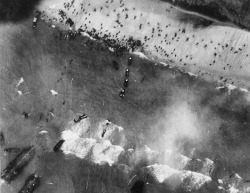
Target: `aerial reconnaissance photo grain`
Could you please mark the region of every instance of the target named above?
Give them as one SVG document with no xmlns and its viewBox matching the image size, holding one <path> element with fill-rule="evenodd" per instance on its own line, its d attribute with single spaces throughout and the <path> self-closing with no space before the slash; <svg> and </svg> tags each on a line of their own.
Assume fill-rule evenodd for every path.
<svg viewBox="0 0 250 193">
<path fill-rule="evenodd" d="M 250 0 L 0 0 L 0 166 L 1 170 L 0 193 L 250 193 L 250 28 Z"/>
</svg>

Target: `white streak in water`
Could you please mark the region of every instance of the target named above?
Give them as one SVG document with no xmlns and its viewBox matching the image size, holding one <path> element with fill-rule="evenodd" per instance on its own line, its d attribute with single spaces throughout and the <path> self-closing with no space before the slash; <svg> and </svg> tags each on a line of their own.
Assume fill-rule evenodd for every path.
<svg viewBox="0 0 250 193">
<path fill-rule="evenodd" d="M 51 94 L 54 96 L 58 95 L 58 92 L 57 92 L 53 90 L 51 90 Z"/>
<path fill-rule="evenodd" d="M 17 85 L 16 84 L 17 87 L 21 85 L 20 84 L 24 82 L 24 81 L 23 77 L 21 77 Z"/>
</svg>

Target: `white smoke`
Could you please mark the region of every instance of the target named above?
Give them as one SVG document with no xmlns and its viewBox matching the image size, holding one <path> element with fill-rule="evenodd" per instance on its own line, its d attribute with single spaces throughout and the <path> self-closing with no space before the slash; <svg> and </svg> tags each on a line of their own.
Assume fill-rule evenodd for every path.
<svg viewBox="0 0 250 193">
<path fill-rule="evenodd" d="M 158 121 L 154 126 L 154 131 L 157 135 L 158 140 L 152 142 L 154 147 L 161 150 L 161 151 L 165 150 L 169 150 L 178 151 L 181 145 L 186 141 L 197 141 L 201 135 L 201 128 L 199 120 L 198 120 L 196 112 L 194 112 L 189 103 L 185 101 L 179 102 L 179 101 L 174 103 L 171 107 L 167 107 L 162 117 L 160 117 Z"/>
</svg>

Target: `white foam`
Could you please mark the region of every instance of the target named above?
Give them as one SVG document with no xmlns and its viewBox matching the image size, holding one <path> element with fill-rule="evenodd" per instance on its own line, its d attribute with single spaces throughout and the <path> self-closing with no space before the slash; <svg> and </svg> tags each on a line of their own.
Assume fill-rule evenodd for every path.
<svg viewBox="0 0 250 193">
<path fill-rule="evenodd" d="M 85 32 L 80 32 L 81 34 L 82 35 L 87 37 L 91 39 L 92 40 L 97 40 L 93 38 L 87 33 Z"/>
<path fill-rule="evenodd" d="M 59 93 L 54 90 L 50 90 L 52 95 L 55 96 L 59 95 L 57 94 Z"/>
<path fill-rule="evenodd" d="M 19 95 L 23 95 L 22 91 L 18 90 L 17 91 Z"/>
<path fill-rule="evenodd" d="M 239 193 L 241 192 L 233 187 L 231 187 L 228 191 L 228 193 Z"/>
<path fill-rule="evenodd" d="M 90 138 L 86 138 L 86 135 L 85 135 L 88 130 L 90 126 L 89 119 L 85 119 L 78 123 L 79 124 L 70 123 L 66 130 L 62 132 L 62 137 L 65 141 L 61 149 L 62 149 L 65 154 L 72 154 L 82 159 L 89 159 L 95 163 L 99 164 L 103 164 L 107 163 L 110 165 L 112 165 L 118 161 L 119 155 L 125 150 L 120 146 L 116 145 L 112 145 L 110 141 L 108 140 L 102 140 L 98 142 L 97 141 L 96 139 Z M 107 122 L 105 121 L 101 123 L 101 125 Z"/>
<path fill-rule="evenodd" d="M 226 85 L 229 91 L 236 89 L 237 87 L 231 84 L 228 84 Z"/>
<path fill-rule="evenodd" d="M 158 152 L 151 150 L 147 145 L 143 146 L 145 147 L 145 151 L 148 156 L 150 156 L 154 154 L 157 154 Z"/>
<path fill-rule="evenodd" d="M 136 55 L 137 55 L 141 58 L 143 58 L 148 59 L 146 55 L 145 55 L 141 52 L 131 52 Z"/>
<path fill-rule="evenodd" d="M 191 76 L 197 77 L 199 75 L 194 74 L 190 72 L 186 72 Z"/>
<path fill-rule="evenodd" d="M 114 49 L 110 47 L 108 49 L 112 52 L 114 52 Z"/>
<path fill-rule="evenodd" d="M 24 82 L 24 81 L 23 77 L 21 77 L 17 85 L 17 87 L 21 85 L 20 84 Z"/>
<path fill-rule="evenodd" d="M 223 181 L 220 179 L 218 179 L 218 182 L 219 184 L 223 184 Z"/>
<path fill-rule="evenodd" d="M 227 85 L 223 86 L 216 87 L 217 90 L 227 88 L 228 90 L 229 95 L 230 94 L 232 90 L 238 89 L 237 88 L 237 87 L 231 84 L 225 84 Z M 239 90 L 240 90 L 240 89 L 239 88 Z"/>
<path fill-rule="evenodd" d="M 243 92 L 249 93 L 247 92 L 249 92 L 248 89 L 242 88 L 238 89 Z"/>
<path fill-rule="evenodd" d="M 176 168 L 174 169 L 178 169 L 180 170 L 184 169 L 187 164 L 191 161 L 191 159 L 178 153 L 171 150 L 166 150 L 164 153 L 164 162 L 171 166 L 172 167 Z"/>
<path fill-rule="evenodd" d="M 38 133 L 40 134 L 45 134 L 49 132 L 45 130 L 44 130 L 43 130 Z"/>
<path fill-rule="evenodd" d="M 162 65 L 167 66 L 167 63 L 161 61 L 160 64 L 164 64 Z"/>
<path fill-rule="evenodd" d="M 76 133 L 69 130 L 66 130 L 62 132 L 62 139 L 69 141 L 70 140 L 74 140 L 79 139 L 79 137 Z"/>
<path fill-rule="evenodd" d="M 69 124 L 66 129 L 67 129 L 75 133 L 77 136 L 82 137 L 82 138 L 87 136 L 90 129 L 90 119 L 88 118 L 84 118 L 86 119 L 83 119 L 78 123 L 73 122 L 73 121 L 69 123 Z"/>
<path fill-rule="evenodd" d="M 119 146 L 115 146 L 110 143 L 110 141 L 106 140 L 104 142 L 98 143 L 94 146 L 93 151 L 92 160 L 96 163 L 100 164 L 107 163 L 111 166 L 112 165 L 118 161 L 119 154 L 120 155 L 124 150 L 123 148 Z"/>
<path fill-rule="evenodd" d="M 222 86 L 214 88 L 218 90 L 220 89 L 224 89 L 225 87 L 226 86 Z"/>
<path fill-rule="evenodd" d="M 184 171 L 179 171 L 170 167 L 166 165 L 162 165 L 154 164 L 156 165 L 151 165 L 146 167 L 144 171 L 147 174 L 154 176 L 154 180 L 155 179 L 160 183 L 165 183 L 171 187 L 172 188 L 179 188 L 184 189 L 188 191 L 195 191 L 202 187 L 206 182 L 210 182 L 211 178 L 202 174 L 194 172 L 188 171 L 182 170 Z"/>
</svg>

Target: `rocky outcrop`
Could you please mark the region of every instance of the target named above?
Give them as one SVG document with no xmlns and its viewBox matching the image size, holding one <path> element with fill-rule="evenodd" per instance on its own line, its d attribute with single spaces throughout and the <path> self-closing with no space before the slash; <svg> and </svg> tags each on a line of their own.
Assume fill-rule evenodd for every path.
<svg viewBox="0 0 250 193">
<path fill-rule="evenodd" d="M 117 167 L 124 171 L 128 184 L 128 188 L 134 189 L 132 188 L 141 181 L 141 182 L 146 184 L 145 191 L 159 191 L 163 190 L 189 192 L 209 191 L 212 189 L 217 192 L 217 186 L 212 180 L 210 176 L 214 166 L 213 161 L 206 159 L 202 160 L 196 159 L 191 159 L 177 152 L 174 152 L 169 150 L 163 153 L 152 150 L 146 145 L 141 148 L 124 150 L 126 149 L 122 148 L 126 145 L 125 138 L 124 129 L 106 120 L 100 120 L 96 129 L 92 128 L 91 127 L 89 119 L 85 119 L 77 123 L 70 123 L 62 133 L 62 137 L 65 141 L 61 148 L 65 155 L 72 155 L 95 164 L 102 166 L 108 165 L 111 167 Z M 92 133 L 92 138 L 88 137 L 87 134 L 91 128 Z M 129 175 L 131 179 L 129 180 Z"/>
</svg>

